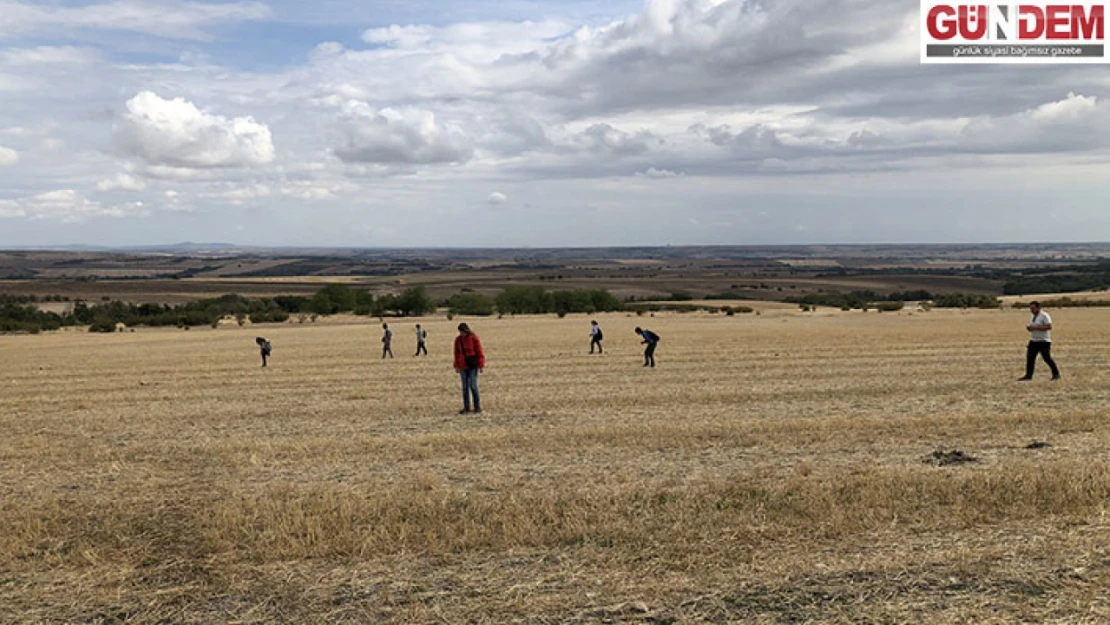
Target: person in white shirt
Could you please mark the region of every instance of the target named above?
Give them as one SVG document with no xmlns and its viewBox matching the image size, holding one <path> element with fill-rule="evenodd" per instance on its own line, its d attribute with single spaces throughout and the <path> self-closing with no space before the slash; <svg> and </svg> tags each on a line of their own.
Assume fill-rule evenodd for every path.
<svg viewBox="0 0 1110 625">
<path fill-rule="evenodd" d="M 1026 374 L 1018 381 L 1027 381 L 1032 380 L 1037 356 L 1041 355 L 1050 368 L 1052 375 L 1052 380 L 1060 380 L 1060 371 L 1051 356 L 1051 339 L 1052 321 L 1048 313 L 1043 311 L 1039 302 L 1035 301 L 1030 304 L 1030 310 L 1032 314 L 1032 318 L 1026 328 L 1030 333 L 1030 340 L 1027 347 L 1027 353 Z"/>
<path fill-rule="evenodd" d="M 422 352 L 426 357 L 428 354 L 426 344 L 426 332 L 419 323 L 415 327 L 416 332 L 417 348 L 414 357 L 419 356 Z"/>
<path fill-rule="evenodd" d="M 596 346 L 599 354 L 603 352 L 602 343 L 603 337 L 603 333 L 596 321 L 591 321 L 592 326 L 591 329 L 591 333 L 590 354 L 594 354 L 594 347 Z"/>
</svg>

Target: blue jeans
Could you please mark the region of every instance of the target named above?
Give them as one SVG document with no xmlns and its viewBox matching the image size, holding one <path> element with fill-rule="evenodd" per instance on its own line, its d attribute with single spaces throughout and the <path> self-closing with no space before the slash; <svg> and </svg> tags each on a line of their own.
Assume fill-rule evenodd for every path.
<svg viewBox="0 0 1110 625">
<path fill-rule="evenodd" d="M 478 387 L 478 376 L 479 370 L 475 368 L 473 369 L 463 369 L 460 373 L 462 384 L 463 401 L 464 409 L 470 409 L 471 405 L 470 396 L 473 395 L 473 407 L 475 411 L 481 410 L 480 398 Z"/>
</svg>

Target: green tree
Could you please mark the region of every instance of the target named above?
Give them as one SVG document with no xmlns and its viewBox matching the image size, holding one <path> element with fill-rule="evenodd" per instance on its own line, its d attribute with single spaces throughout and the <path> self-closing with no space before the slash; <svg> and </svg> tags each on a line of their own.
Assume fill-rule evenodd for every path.
<svg viewBox="0 0 1110 625">
<path fill-rule="evenodd" d="M 451 297 L 448 303 L 449 312 L 454 315 L 465 315 L 488 316 L 494 314 L 494 302 L 489 298 L 479 293 L 471 292 L 466 293 L 460 293 Z"/>
<path fill-rule="evenodd" d="M 353 310 L 356 315 L 369 315 L 373 312 L 374 299 L 373 295 L 367 290 L 359 290 L 355 292 L 355 304 Z"/>
<path fill-rule="evenodd" d="M 356 294 L 350 287 L 340 284 L 329 284 L 324 287 L 313 296 L 310 306 L 313 311 L 322 314 L 331 314 L 352 311 L 356 304 Z"/>
<path fill-rule="evenodd" d="M 436 309 L 435 301 L 428 295 L 424 287 L 412 287 L 404 291 L 397 299 L 397 310 L 404 316 L 421 316 L 427 313 L 433 313 Z"/>
<path fill-rule="evenodd" d="M 398 300 L 396 296 L 392 294 L 386 294 L 373 299 L 370 315 L 378 317 L 384 316 L 394 311 L 398 311 Z"/>
<path fill-rule="evenodd" d="M 498 312 L 505 314 L 541 314 L 551 311 L 550 296 L 542 287 L 514 287 L 505 288 L 497 297 L 495 301 Z"/>
</svg>

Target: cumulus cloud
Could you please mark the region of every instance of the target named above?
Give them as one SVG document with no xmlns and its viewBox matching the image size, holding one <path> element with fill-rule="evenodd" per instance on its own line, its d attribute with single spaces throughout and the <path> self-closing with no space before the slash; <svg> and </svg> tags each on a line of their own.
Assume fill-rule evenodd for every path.
<svg viewBox="0 0 1110 625">
<path fill-rule="evenodd" d="M 1065 99 L 1047 103 L 1009 116 L 976 118 L 969 121 L 954 142 L 953 149 L 983 153 L 1038 153 L 1077 152 L 1106 149 L 1105 137 L 1110 133 L 1110 107 L 1096 98 L 1070 93 Z"/>
<path fill-rule="evenodd" d="M 495 207 L 501 206 L 507 203 L 508 197 L 504 193 L 498 192 L 494 192 L 489 194 L 487 198 L 487 203 L 492 206 Z"/>
<path fill-rule="evenodd" d="M 474 153 L 471 141 L 457 126 L 439 121 L 434 113 L 423 109 L 409 108 L 376 110 L 364 102 L 348 102 L 336 122 L 337 142 L 332 152 L 343 161 L 349 163 L 396 164 L 462 163 L 471 159 Z"/>
<path fill-rule="evenodd" d="M 338 189 L 332 186 L 324 185 L 311 181 L 297 181 L 284 184 L 280 189 L 280 195 L 302 201 L 316 201 L 332 199 L 336 197 Z"/>
<path fill-rule="evenodd" d="M 1052 166 L 1083 160 L 1091 170 L 1110 160 L 1110 85 L 1101 73 L 1075 67 L 938 67 L 917 64 L 917 5 L 877 0 L 650 0 L 636 14 L 591 24 L 545 21 L 453 23 L 458 11 L 422 20 L 420 9 L 403 14 L 417 21 L 364 31 L 361 43 L 320 43 L 297 65 L 252 64 L 253 70 L 222 65 L 261 51 L 251 45 L 252 29 L 242 29 L 242 55 L 179 40 L 206 38 L 213 26 L 269 17 L 262 3 L 208 0 L 100 0 L 76 3 L 0 0 L 0 44 L 0 66 L 0 94 L 5 116 L 0 142 L 18 151 L 19 170 L 0 168 L 0 174 L 34 180 L 33 192 L 72 187 L 94 200 L 137 199 L 152 207 L 197 210 L 243 203 L 292 208 L 311 200 L 313 213 L 335 207 L 410 205 L 442 186 L 451 188 L 435 205 L 478 198 L 467 210 L 498 205 L 497 192 L 556 179 L 568 205 L 677 204 L 677 187 L 707 195 L 759 188 L 790 195 L 802 186 L 784 185 L 775 178 L 812 174 L 874 174 L 873 182 L 915 189 L 928 177 L 956 166 L 987 167 L 1003 163 L 1018 175 L 1037 176 L 1037 155 L 1053 153 Z M 570 14 L 553 0 L 540 0 L 501 14 Z M 64 153 L 47 154 L 33 127 L 54 121 L 46 137 L 64 139 Z M 806 190 L 836 184 L 859 188 L 848 176 L 807 177 Z M 33 33 L 45 14 L 57 28 L 50 38 L 10 37 L 12 32 Z M 106 120 L 114 120 L 117 153 L 105 156 L 102 141 Z M 26 213 L 32 200 L 7 200 L 4 211 Z M 697 187 L 659 182 L 684 176 L 698 177 Z M 158 48 L 165 63 L 134 51 Z M 353 8 L 355 0 L 328 0 L 329 6 Z M 683 214 L 708 226 L 719 219 Z M 628 4 L 591 9 L 595 16 Z M 13 158 L 0 147 L 0 165 Z M 465 15 L 488 14 L 487 4 Z M 123 107 L 119 94 L 136 95 Z M 171 184 L 180 194 L 162 196 Z M 273 137 L 283 148 L 278 162 Z"/>
<path fill-rule="evenodd" d="M 974 143 L 968 130 L 960 147 L 956 135 L 968 120 L 1001 120 L 1062 82 L 1100 96 L 1108 88 L 1092 77 L 1064 68 L 979 68 L 956 72 L 916 64 L 917 6 L 874 0 L 828 0 L 800 9 L 794 0 L 649 0 L 641 11 L 601 26 L 574 27 L 564 22 L 486 22 L 440 25 L 395 25 L 364 31 L 365 50 L 350 50 L 337 43 L 321 44 L 290 82 L 324 109 L 339 109 L 330 146 L 352 177 L 410 174 L 432 164 L 468 163 L 467 172 L 487 168 L 530 177 L 591 177 L 645 173 L 652 167 L 700 175 L 730 176 L 747 172 L 851 171 L 875 165 L 881 152 L 893 159 L 882 167 L 898 166 L 920 157 L 964 153 Z"/>
<path fill-rule="evenodd" d="M 475 141 L 483 150 L 495 155 L 512 156 L 533 152 L 540 152 L 551 149 L 554 145 L 543 123 L 533 117 L 518 111 L 499 111 L 493 114 L 484 115 L 478 120 Z"/>
<path fill-rule="evenodd" d="M 203 192 L 198 194 L 199 199 L 217 200 L 235 206 L 240 206 L 256 202 L 271 196 L 273 192 L 269 185 L 255 183 L 242 185 L 224 185 L 223 189 Z"/>
<path fill-rule="evenodd" d="M 633 156 L 643 154 L 654 146 L 663 144 L 663 140 L 645 129 L 632 134 L 620 130 L 607 123 L 598 123 L 590 126 L 574 137 L 574 143 L 592 152 L 615 156 Z"/>
<path fill-rule="evenodd" d="M 0 217 L 14 218 L 21 217 L 70 223 L 80 222 L 92 217 L 121 217 L 144 214 L 146 210 L 142 202 L 135 202 L 121 205 L 105 206 L 98 202 L 90 200 L 76 190 L 68 189 L 47 192 L 24 198 L 12 200 L 0 200 Z"/>
<path fill-rule="evenodd" d="M 362 36 L 364 42 L 391 48 L 422 53 L 444 51 L 470 62 L 492 62 L 501 60 L 507 55 L 529 53 L 551 41 L 567 34 L 574 29 L 572 25 L 560 20 L 542 20 L 517 22 L 495 21 L 460 23 L 441 26 L 419 25 L 394 25 L 366 30 Z"/>
<path fill-rule="evenodd" d="M 113 177 L 97 182 L 96 189 L 101 192 L 124 191 L 136 192 L 144 190 L 147 187 L 145 182 L 128 174 L 122 173 Z"/>
<path fill-rule="evenodd" d="M 793 0 L 651 0 L 641 12 L 600 28 L 584 27 L 514 61 L 535 68 L 530 75 L 533 87 L 563 99 L 561 106 L 570 111 L 632 110 L 647 107 L 773 102 L 787 90 L 789 99 L 807 91 L 816 74 L 848 73 L 860 65 L 883 65 L 883 57 L 873 55 L 831 67 L 829 61 L 856 48 L 875 45 L 895 37 L 907 16 L 916 14 L 917 6 L 879 0 L 827 0 L 806 5 L 803 11 Z M 850 19 L 849 15 L 867 15 L 867 20 Z"/>
<path fill-rule="evenodd" d="M 651 167 L 646 170 L 635 172 L 636 177 L 652 179 L 667 179 L 679 177 L 686 175 L 682 172 L 678 172 L 671 170 Z"/>
<path fill-rule="evenodd" d="M 701 124 L 691 126 L 691 131 L 705 138 L 705 140 L 719 147 L 727 147 L 738 150 L 747 151 L 764 151 L 780 149 L 785 145 L 779 131 L 765 124 L 759 123 L 749 126 L 735 133 L 728 124 L 712 127 Z"/>
<path fill-rule="evenodd" d="M 10 148 L 0 146 L 0 166 L 11 166 L 16 164 L 20 161 L 18 152 Z"/>
<path fill-rule="evenodd" d="M 1069 153 L 1077 157 L 1085 153 L 1108 155 L 1104 138 L 1110 131 L 1110 108 L 1099 98 L 1071 93 L 1064 99 L 1051 101 L 1005 115 L 983 115 L 965 118 L 889 119 L 878 118 L 863 122 L 839 119 L 811 111 L 785 116 L 773 123 L 758 122 L 738 129 L 726 124 L 713 125 L 695 124 L 688 130 L 711 150 L 687 156 L 686 167 L 701 173 L 743 174 L 876 171 L 922 167 L 922 159 L 981 157 Z"/>
<path fill-rule="evenodd" d="M 143 91 L 127 102 L 127 111 L 116 126 L 115 137 L 118 145 L 128 154 L 139 158 L 153 166 L 165 166 L 177 168 L 213 168 L 242 167 L 266 164 L 274 160 L 275 153 L 270 130 L 267 125 L 257 122 L 251 117 L 226 118 L 200 110 L 192 103 L 181 98 L 166 100 L 151 92 Z"/>
</svg>

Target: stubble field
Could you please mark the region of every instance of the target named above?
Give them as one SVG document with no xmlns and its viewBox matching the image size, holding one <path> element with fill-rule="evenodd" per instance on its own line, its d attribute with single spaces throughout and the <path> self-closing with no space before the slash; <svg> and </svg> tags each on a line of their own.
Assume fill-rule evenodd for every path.
<svg viewBox="0 0 1110 625">
<path fill-rule="evenodd" d="M 455 322 L 428 319 L 430 358 L 414 359 L 411 322 L 394 321 L 396 360 L 381 361 L 378 326 L 362 323 L 0 337 L 0 622 L 21 623 L 1014 623 L 1101 623 L 1110 620 L 1109 344 L 1110 309 L 1051 310 L 1062 382 L 1050 382 L 1042 362 L 1035 382 L 1022 384 L 1026 312 L 822 313 L 770 310 L 758 315 L 599 316 L 607 337 L 605 356 L 588 356 L 588 318 L 468 319 L 484 342 L 489 366 L 480 379 L 485 414 L 464 417 L 449 352 Z M 633 327 L 639 323 L 662 334 L 656 370 L 643 369 Z M 939 466 L 922 461 L 938 450 L 960 450 L 979 462 Z M 261 370 L 253 338 L 261 333 L 275 343 L 271 367 Z"/>
</svg>

